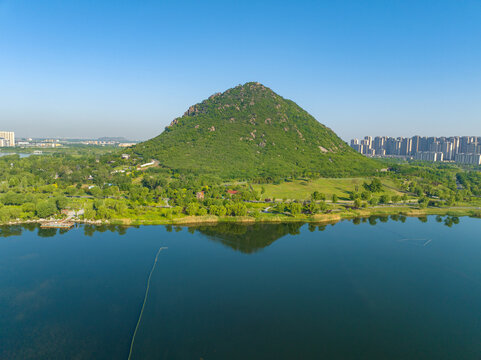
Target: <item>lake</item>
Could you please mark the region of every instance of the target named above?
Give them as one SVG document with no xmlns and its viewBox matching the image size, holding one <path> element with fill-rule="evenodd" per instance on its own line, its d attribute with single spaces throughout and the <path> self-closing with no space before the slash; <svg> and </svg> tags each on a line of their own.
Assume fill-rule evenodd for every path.
<svg viewBox="0 0 481 360">
<path fill-rule="evenodd" d="M 258 224 L 249 226 L 228 224 L 192 227 L 146 226 L 136 228 L 80 226 L 69 231 L 41 230 L 35 225 L 2 227 L 0 231 L 0 359 L 127 359 L 132 344 L 131 359 L 477 359 L 481 358 L 481 220 L 469 218 L 414 218 L 394 217 L 346 221 L 334 225 L 316 226 L 305 224 Z M 139 322 L 139 316 L 145 299 L 145 305 Z"/>
<path fill-rule="evenodd" d="M 0 157 L 5 156 L 15 155 L 19 155 L 21 159 L 22 158 L 28 157 L 34 154 L 30 153 L 6 153 L 0 152 Z"/>
</svg>

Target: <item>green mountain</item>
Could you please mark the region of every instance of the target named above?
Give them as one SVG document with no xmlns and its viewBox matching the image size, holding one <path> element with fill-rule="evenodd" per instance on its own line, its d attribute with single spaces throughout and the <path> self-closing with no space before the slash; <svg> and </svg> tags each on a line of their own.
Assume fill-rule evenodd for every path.
<svg viewBox="0 0 481 360">
<path fill-rule="evenodd" d="M 364 157 L 353 150 L 330 129 L 323 125 L 292 101 L 283 98 L 262 84 L 251 82 L 211 96 L 202 102 L 192 106 L 182 116 L 172 121 L 162 134 L 135 147 L 133 151 L 148 159 L 157 159 L 161 166 L 182 172 L 215 174 L 223 178 L 267 178 L 297 175 L 318 174 L 322 176 L 348 176 L 372 173 L 379 166 L 376 162 Z"/>
</svg>

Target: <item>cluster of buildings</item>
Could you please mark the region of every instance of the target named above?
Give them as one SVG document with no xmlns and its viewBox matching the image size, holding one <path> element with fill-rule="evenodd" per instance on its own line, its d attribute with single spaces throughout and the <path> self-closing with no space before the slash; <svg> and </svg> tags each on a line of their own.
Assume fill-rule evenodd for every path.
<svg viewBox="0 0 481 360">
<path fill-rule="evenodd" d="M 410 138 L 378 136 L 376 137 L 367 136 L 361 140 L 355 139 L 351 140 L 351 147 L 355 150 L 367 156 L 392 157 L 404 157 L 419 160 L 435 162 L 442 161 L 452 161 L 464 164 L 481 165 L 481 137 L 468 136 L 438 137 L 428 137 L 414 136 Z"/>
<path fill-rule="evenodd" d="M 124 148 L 131 147 L 137 144 L 137 142 L 128 141 L 122 138 L 110 138 L 88 139 L 72 139 L 64 138 L 60 139 L 44 138 L 35 138 L 37 139 L 27 138 L 15 139 L 15 133 L 10 131 L 0 131 L 0 147 L 14 147 L 16 146 L 24 148 L 54 148 L 71 145 L 80 144 L 84 145 L 107 146 L 118 146 Z"/>
<path fill-rule="evenodd" d="M 113 146 L 124 148 L 135 146 L 138 142 L 134 141 L 130 141 L 124 138 L 117 138 L 107 137 L 95 139 L 82 139 L 60 138 L 24 138 L 16 139 L 14 131 L 0 131 L 0 147 L 13 147 L 17 146 L 23 148 L 55 148 L 64 146 L 75 145 Z"/>
<path fill-rule="evenodd" d="M 23 148 L 30 147 L 52 148 L 56 148 L 62 146 L 58 139 L 35 139 L 29 138 L 27 139 L 22 139 L 18 141 L 16 145 Z"/>
<path fill-rule="evenodd" d="M 41 139 L 35 140 L 31 138 L 25 139 L 18 139 L 16 140 L 14 132 L 8 131 L 0 131 L 0 147 L 16 147 L 14 146 L 23 147 L 57 147 L 61 146 L 59 140 L 53 139 Z"/>
<path fill-rule="evenodd" d="M 136 143 L 132 142 L 121 142 L 114 140 L 80 140 L 82 141 L 67 140 L 68 142 L 73 143 L 77 143 L 85 145 L 109 146 L 130 147 L 136 145 Z"/>
<path fill-rule="evenodd" d="M 11 147 L 15 146 L 15 136 L 14 132 L 4 131 L 0 131 L 0 147 Z"/>
</svg>

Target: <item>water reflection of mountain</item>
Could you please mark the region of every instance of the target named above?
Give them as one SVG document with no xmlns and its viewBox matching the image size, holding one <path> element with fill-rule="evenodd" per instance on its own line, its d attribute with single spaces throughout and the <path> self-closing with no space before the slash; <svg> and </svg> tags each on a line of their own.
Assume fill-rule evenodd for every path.
<svg viewBox="0 0 481 360">
<path fill-rule="evenodd" d="M 249 224 L 251 225 L 228 223 L 221 223 L 214 226 L 203 226 L 195 227 L 195 230 L 206 236 L 211 240 L 222 243 L 222 244 L 242 253 L 254 253 L 270 245 L 277 240 L 289 234 L 294 235 L 299 234 L 303 223 L 267 224 Z"/>
</svg>

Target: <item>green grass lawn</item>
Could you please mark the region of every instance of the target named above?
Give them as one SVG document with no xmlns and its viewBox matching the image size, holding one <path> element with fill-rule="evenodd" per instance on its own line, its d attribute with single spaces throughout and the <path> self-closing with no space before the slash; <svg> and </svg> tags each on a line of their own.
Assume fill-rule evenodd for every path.
<svg viewBox="0 0 481 360">
<path fill-rule="evenodd" d="M 370 182 L 371 180 L 367 178 L 322 178 L 313 180 L 295 180 L 291 182 L 285 182 L 278 185 L 270 184 L 253 184 L 254 189 L 260 192 L 263 186 L 266 192 L 262 195 L 263 198 L 280 199 L 296 199 L 303 200 L 310 199 L 310 195 L 316 190 L 326 195 L 329 201 L 335 193 L 340 200 L 349 200 L 349 194 L 355 190 L 357 186 L 361 192 L 363 182 Z M 381 179 L 384 186 L 384 193 L 391 195 L 402 195 L 403 193 L 399 191 L 393 182 L 389 179 Z"/>
</svg>

